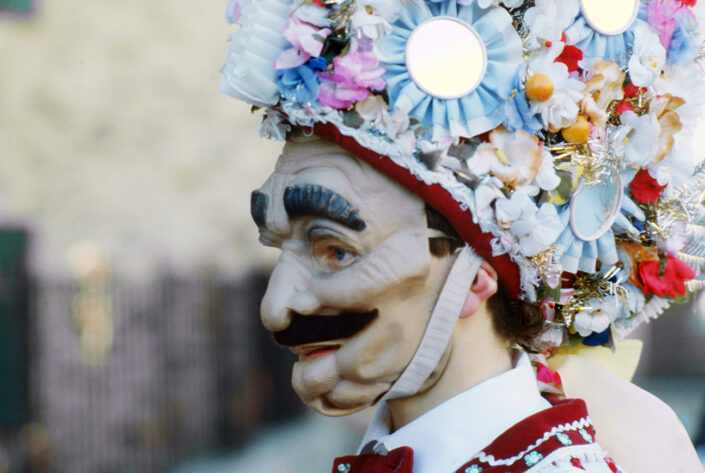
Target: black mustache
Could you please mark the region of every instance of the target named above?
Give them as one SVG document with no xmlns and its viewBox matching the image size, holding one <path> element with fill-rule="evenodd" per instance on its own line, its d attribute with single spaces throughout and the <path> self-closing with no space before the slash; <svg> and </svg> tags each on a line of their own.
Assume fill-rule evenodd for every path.
<svg viewBox="0 0 705 473">
<path fill-rule="evenodd" d="M 277 344 L 284 346 L 295 346 L 325 341 L 349 338 L 362 330 L 378 316 L 378 309 L 364 313 L 347 312 L 335 315 L 315 315 L 305 316 L 294 312 L 290 325 L 284 330 L 272 333 Z"/>
</svg>

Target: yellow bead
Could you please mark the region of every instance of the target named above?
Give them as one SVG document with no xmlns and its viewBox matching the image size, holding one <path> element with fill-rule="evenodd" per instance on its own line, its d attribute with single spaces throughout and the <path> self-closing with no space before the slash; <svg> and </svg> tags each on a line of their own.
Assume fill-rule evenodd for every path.
<svg viewBox="0 0 705 473">
<path fill-rule="evenodd" d="M 561 133 L 566 142 L 578 144 L 586 143 L 590 133 L 590 126 L 588 120 L 583 116 L 579 116 L 575 124 L 562 129 Z"/>
<path fill-rule="evenodd" d="M 554 89 L 554 85 L 550 77 L 544 74 L 535 74 L 529 78 L 526 84 L 526 94 L 529 99 L 538 102 L 543 102 L 549 99 L 553 95 Z"/>
</svg>

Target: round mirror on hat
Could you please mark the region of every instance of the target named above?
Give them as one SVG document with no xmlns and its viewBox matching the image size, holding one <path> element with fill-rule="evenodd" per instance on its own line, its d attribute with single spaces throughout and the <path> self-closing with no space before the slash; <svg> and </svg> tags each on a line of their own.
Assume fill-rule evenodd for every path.
<svg viewBox="0 0 705 473">
<path fill-rule="evenodd" d="M 469 95 L 481 82 L 487 70 L 487 53 L 483 41 L 472 26 L 456 18 L 442 16 L 429 19 L 415 28 L 408 41 L 406 48 L 406 64 L 409 74 L 416 85 L 428 95 L 443 99 L 455 99 Z M 434 44 L 444 44 L 443 48 L 434 47 Z"/>
<path fill-rule="evenodd" d="M 640 5 L 640 0 L 580 0 L 582 14 L 590 26 L 596 31 L 605 35 L 615 35 L 623 33 L 630 28 L 636 19 Z"/>
</svg>

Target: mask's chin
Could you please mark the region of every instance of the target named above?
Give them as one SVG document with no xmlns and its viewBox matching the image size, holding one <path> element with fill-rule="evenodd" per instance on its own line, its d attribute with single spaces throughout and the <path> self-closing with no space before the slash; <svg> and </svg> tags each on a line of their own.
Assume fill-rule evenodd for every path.
<svg viewBox="0 0 705 473">
<path fill-rule="evenodd" d="M 370 385 L 365 385 L 354 383 L 347 381 L 341 381 L 332 392 L 314 398 L 304 402 L 311 408 L 321 414 L 332 417 L 346 416 L 360 411 L 375 404 L 389 389 L 391 385 L 388 383 L 381 383 Z"/>
</svg>

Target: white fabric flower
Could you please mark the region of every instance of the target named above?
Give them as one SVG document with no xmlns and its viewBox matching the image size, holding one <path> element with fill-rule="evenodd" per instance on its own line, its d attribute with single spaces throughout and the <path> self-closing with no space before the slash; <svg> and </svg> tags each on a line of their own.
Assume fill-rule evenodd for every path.
<svg viewBox="0 0 705 473">
<path fill-rule="evenodd" d="M 557 174 L 554 165 L 555 156 L 554 156 L 544 147 L 542 150 L 542 164 L 537 175 L 536 174 L 535 182 L 541 189 L 549 191 L 556 189 L 560 185 L 561 179 Z"/>
<path fill-rule="evenodd" d="M 673 147 L 663 160 L 657 163 L 650 163 L 648 169 L 661 186 L 668 185 L 676 188 L 681 186 L 689 180 L 695 170 L 695 163 L 693 159 L 692 138 L 687 133 L 679 132 L 673 136 L 674 140 Z"/>
<path fill-rule="evenodd" d="M 282 142 L 286 141 L 286 136 L 291 130 L 291 126 L 281 113 L 274 109 L 268 109 L 260 128 L 260 135 L 268 139 Z"/>
<path fill-rule="evenodd" d="M 656 117 L 650 114 L 638 116 L 632 111 L 627 111 L 621 114 L 620 119 L 622 124 L 613 136 L 613 146 L 618 155 L 622 155 L 626 164 L 644 167 L 650 164 L 659 147 L 660 126 Z"/>
<path fill-rule="evenodd" d="M 510 230 L 518 238 L 520 252 L 526 256 L 533 256 L 549 248 L 556 240 L 561 233 L 564 227 L 553 204 L 545 203 L 539 208 L 527 194 L 521 191 L 515 191 L 510 199 L 498 200 L 496 204 L 497 219 L 501 226 L 506 226 L 511 223 Z"/>
<path fill-rule="evenodd" d="M 483 231 L 488 232 L 499 228 L 495 216 L 495 211 L 492 207 L 492 203 L 499 199 L 506 199 L 502 191 L 504 184 L 496 177 L 486 176 L 474 192 L 474 198 L 475 208 L 471 209 L 473 216 L 481 227 Z"/>
<path fill-rule="evenodd" d="M 702 70 L 698 67 L 683 67 L 675 65 L 666 65 L 662 74 L 656 78 L 652 85 L 656 94 L 661 95 L 670 94 L 675 97 L 681 97 L 686 103 L 678 108 L 678 114 L 682 123 L 684 130 L 693 131 L 696 127 L 702 118 L 705 104 L 705 78 Z"/>
<path fill-rule="evenodd" d="M 573 326 L 583 338 L 593 333 L 600 333 L 605 331 L 613 321 L 617 319 L 623 309 L 623 303 L 616 295 L 608 295 L 602 299 L 598 298 L 594 298 L 587 301 L 586 305 L 591 308 L 577 314 L 574 320 Z"/>
<path fill-rule="evenodd" d="M 528 9 L 524 16 L 524 22 L 528 27 L 533 38 L 554 42 L 559 42 L 564 31 L 573 23 L 579 12 L 579 5 L 578 0 L 536 0 L 535 6 Z M 520 4 L 524 2 L 517 2 Z"/>
<path fill-rule="evenodd" d="M 529 195 L 536 195 L 540 188 L 547 190 L 553 190 L 560 182 L 553 168 L 553 157 L 542 145 L 536 137 L 522 130 L 514 132 L 508 132 L 503 126 L 491 132 L 489 138 L 489 143 L 483 143 L 466 163 L 475 176 L 482 176 L 488 174 L 498 177 L 504 184 L 513 189 L 524 189 Z"/>
<path fill-rule="evenodd" d="M 402 6 L 402 2 L 391 2 L 383 0 L 369 0 L 364 2 L 356 2 L 356 9 L 351 19 L 351 25 L 352 29 L 371 39 L 375 40 L 384 35 L 391 33 L 392 29 L 391 25 L 398 17 Z"/>
<path fill-rule="evenodd" d="M 629 73 L 632 83 L 639 87 L 649 87 L 661 73 L 666 61 L 666 51 L 660 41 L 659 36 L 648 27 L 643 26 L 636 29 L 635 34 L 633 53 L 628 63 Z"/>
<path fill-rule="evenodd" d="M 515 8 L 521 5 L 525 0 L 477 0 L 477 3 L 480 8 L 485 9 L 494 6 L 498 6 L 501 4 L 508 8 Z"/>
<path fill-rule="evenodd" d="M 531 113 L 540 114 L 542 121 L 553 131 L 572 125 L 575 121 L 580 109 L 579 104 L 583 96 L 581 92 L 585 86 L 581 81 L 570 78 L 567 66 L 562 63 L 556 63 L 555 59 L 561 54 L 564 46 L 563 42 L 555 42 L 552 46 L 535 55 L 529 62 L 529 70 L 531 74 L 543 74 L 548 76 L 553 83 L 554 89 L 552 96 L 544 102 L 530 101 Z"/>
</svg>

